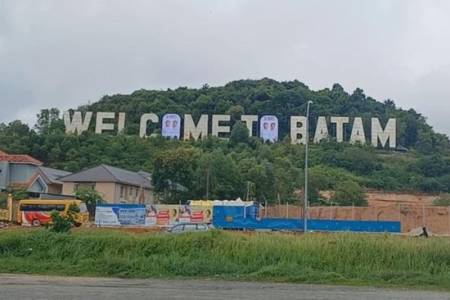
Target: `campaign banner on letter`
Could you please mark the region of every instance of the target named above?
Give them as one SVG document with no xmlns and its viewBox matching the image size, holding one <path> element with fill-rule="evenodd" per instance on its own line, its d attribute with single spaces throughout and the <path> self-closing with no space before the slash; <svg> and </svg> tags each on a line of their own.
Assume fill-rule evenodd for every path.
<svg viewBox="0 0 450 300">
<path fill-rule="evenodd" d="M 260 137 L 265 141 L 276 142 L 278 139 L 278 119 L 276 116 L 270 115 L 266 115 L 268 116 L 263 116 L 260 121 Z"/>
<path fill-rule="evenodd" d="M 162 136 L 177 139 L 181 138 L 180 137 L 181 119 L 179 115 L 175 114 L 166 114 L 163 116 L 162 123 Z"/>
</svg>

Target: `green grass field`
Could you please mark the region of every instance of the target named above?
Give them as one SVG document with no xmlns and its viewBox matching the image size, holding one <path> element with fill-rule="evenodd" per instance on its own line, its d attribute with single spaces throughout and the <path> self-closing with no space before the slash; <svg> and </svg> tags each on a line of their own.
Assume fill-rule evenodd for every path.
<svg viewBox="0 0 450 300">
<path fill-rule="evenodd" d="M 51 233 L 44 230 L 2 230 L 0 234 L 0 272 L 86 276 L 109 276 L 133 278 L 160 277 L 166 278 L 181 277 L 216 278 L 238 280 L 255 280 L 293 282 L 413 287 L 418 288 L 433 288 L 450 290 L 450 239 L 440 238 L 421 239 L 386 235 L 342 234 L 324 234 L 290 235 L 262 233 L 254 234 L 214 231 L 196 234 L 171 235 L 165 234 L 137 234 L 109 231 L 80 230 L 70 234 L 61 234 Z"/>
</svg>

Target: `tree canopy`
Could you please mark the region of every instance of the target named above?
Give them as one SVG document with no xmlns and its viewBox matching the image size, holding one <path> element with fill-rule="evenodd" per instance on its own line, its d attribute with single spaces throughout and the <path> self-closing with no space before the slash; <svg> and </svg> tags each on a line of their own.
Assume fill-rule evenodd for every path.
<svg viewBox="0 0 450 300">
<path fill-rule="evenodd" d="M 30 154 L 51 167 L 72 171 L 76 171 L 104 163 L 136 171 L 143 170 L 152 173 L 153 183 L 157 192 L 167 195 L 165 201 L 174 202 L 208 197 L 214 199 L 250 198 L 262 201 L 298 201 L 298 195 L 294 192 L 303 189 L 304 146 L 289 144 L 289 116 L 294 115 L 304 115 L 307 101 L 312 100 L 311 118 L 315 120 L 319 116 L 360 116 L 364 118 L 377 117 L 385 121 L 389 118 L 397 118 L 398 144 L 409 149 L 406 154 L 385 149 L 377 149 L 367 145 L 339 144 L 331 140 L 312 145 L 310 149 L 311 182 L 313 199 L 318 201 L 318 190 L 330 189 L 338 191 L 337 197 L 352 191 L 359 195 L 360 189 L 371 188 L 400 191 L 450 192 L 450 162 L 449 141 L 447 136 L 434 132 L 423 116 L 411 109 L 405 110 L 397 107 L 391 99 L 381 102 L 366 96 L 360 88 L 349 94 L 337 83 L 330 89 L 313 91 L 297 80 L 281 82 L 266 78 L 261 80 L 244 80 L 234 81 L 219 87 L 210 87 L 206 85 L 199 89 L 182 87 L 163 91 L 151 90 L 139 90 L 127 95 L 104 96 L 97 102 L 77 108 L 82 111 L 111 111 L 127 113 L 125 132 L 119 135 L 106 134 L 98 135 L 88 131 L 79 136 L 65 134 L 63 121 L 57 108 L 44 109 L 39 113 L 36 126 L 32 128 L 20 121 L 0 125 L 0 149 L 12 153 Z M 137 136 L 140 116 L 149 112 L 160 114 L 169 113 L 191 113 L 196 119 L 202 114 L 226 113 L 231 115 L 231 132 L 229 140 L 211 137 L 198 141 L 179 141 L 156 137 L 144 139 Z M 238 121 L 241 114 L 275 114 L 279 117 L 280 141 L 274 144 L 264 143 L 257 137 L 251 137 L 245 125 Z M 349 125 L 344 136 L 350 136 L 351 129 Z M 329 131 L 332 136 L 335 129 L 330 126 Z M 316 129 L 311 125 L 311 134 Z"/>
</svg>

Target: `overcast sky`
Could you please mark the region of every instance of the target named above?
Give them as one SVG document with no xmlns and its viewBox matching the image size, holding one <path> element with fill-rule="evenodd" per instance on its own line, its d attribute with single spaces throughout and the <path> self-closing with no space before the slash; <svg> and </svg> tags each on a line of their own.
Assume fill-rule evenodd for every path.
<svg viewBox="0 0 450 300">
<path fill-rule="evenodd" d="M 443 0 L 339 1 L 226 0 L 182 1 L 114 1 L 74 0 L 70 1 L 0 0 L 0 123 L 18 119 L 34 124 L 36 113 L 42 108 L 58 107 L 62 110 L 95 101 L 105 94 L 129 93 L 137 89 L 163 89 L 181 86 L 199 87 L 206 83 L 212 86 L 239 79 L 268 77 L 280 80 L 298 79 L 314 89 L 329 87 L 337 81 L 349 92 L 360 86 L 367 94 L 381 101 L 390 98 L 403 108 L 413 108 L 425 115 L 436 130 L 450 135 L 450 1 Z"/>
</svg>

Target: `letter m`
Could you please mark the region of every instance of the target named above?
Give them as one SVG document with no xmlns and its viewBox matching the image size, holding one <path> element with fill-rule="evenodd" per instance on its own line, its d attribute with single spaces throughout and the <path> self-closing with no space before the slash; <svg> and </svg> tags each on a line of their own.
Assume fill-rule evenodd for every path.
<svg viewBox="0 0 450 300">
<path fill-rule="evenodd" d="M 389 119 L 383 131 L 382 127 L 378 118 L 372 118 L 371 121 L 372 125 L 371 132 L 372 130 L 371 138 L 373 147 L 378 147 L 378 141 L 380 141 L 381 147 L 384 147 L 389 139 L 389 148 L 396 148 L 396 119 L 394 118 Z"/>
</svg>

